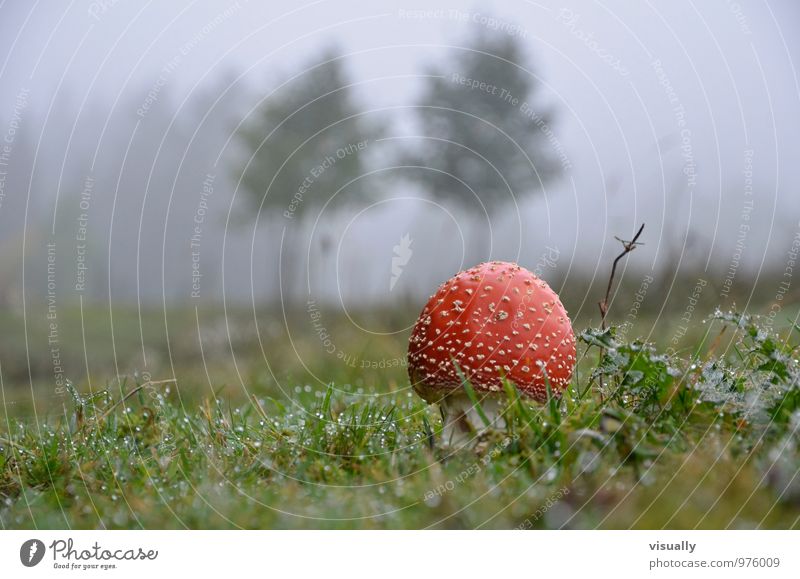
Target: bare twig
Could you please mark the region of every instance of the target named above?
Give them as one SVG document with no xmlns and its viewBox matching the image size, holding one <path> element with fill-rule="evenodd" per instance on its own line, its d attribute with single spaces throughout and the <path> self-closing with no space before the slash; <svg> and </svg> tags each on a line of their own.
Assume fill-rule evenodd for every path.
<svg viewBox="0 0 800 579">
<path fill-rule="evenodd" d="M 619 262 L 626 256 L 634 250 L 637 246 L 642 245 L 638 240 L 644 229 L 645 225 L 644 222 L 634 236 L 632 240 L 628 241 L 615 237 L 623 246 L 623 250 L 615 259 L 612 266 L 605 295 L 603 299 L 598 304 L 601 314 L 601 329 L 605 331 L 610 298 L 617 267 Z M 603 377 L 600 373 L 599 381 L 601 400 L 603 395 Z M 600 348 L 600 356 L 601 364 L 604 353 L 604 349 Z"/>
</svg>

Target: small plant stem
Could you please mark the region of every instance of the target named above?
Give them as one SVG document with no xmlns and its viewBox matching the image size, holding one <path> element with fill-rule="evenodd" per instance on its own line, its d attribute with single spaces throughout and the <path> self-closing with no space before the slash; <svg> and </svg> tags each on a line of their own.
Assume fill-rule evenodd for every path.
<svg viewBox="0 0 800 579">
<path fill-rule="evenodd" d="M 606 322 L 609 306 L 609 302 L 612 290 L 617 267 L 619 262 L 639 245 L 638 240 L 644 230 L 645 224 L 643 223 L 632 239 L 628 241 L 615 237 L 623 246 L 623 251 L 614 259 L 607 286 L 606 292 L 604 298 L 598 304 L 601 314 L 601 330 L 607 329 Z M 601 400 L 603 403 L 604 389 L 603 376 L 600 372 L 599 379 L 599 385 Z M 600 364 L 602 364 L 604 353 L 604 349 L 600 347 Z"/>
<path fill-rule="evenodd" d="M 103 420 L 113 412 L 117 407 L 125 402 L 137 393 L 148 386 L 176 382 L 175 378 L 166 380 L 156 381 L 148 381 L 137 386 L 109 408 L 101 415 L 99 420 Z"/>
</svg>

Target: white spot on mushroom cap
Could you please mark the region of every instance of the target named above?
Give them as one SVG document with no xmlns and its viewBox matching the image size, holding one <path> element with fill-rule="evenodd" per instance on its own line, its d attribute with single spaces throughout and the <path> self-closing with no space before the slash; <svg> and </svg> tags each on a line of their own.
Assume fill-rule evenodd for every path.
<svg viewBox="0 0 800 579">
<path fill-rule="evenodd" d="M 456 310 L 455 322 L 446 314 L 422 324 L 429 329 L 423 329 L 418 321 L 409 343 L 409 372 L 418 365 L 417 377 L 431 375 L 424 381 L 432 387 L 456 387 L 460 382 L 451 363 L 436 356 L 413 356 L 411 351 L 424 349 L 428 333 L 438 341 L 451 335 L 458 329 L 458 334 L 467 336 L 464 342 L 455 338 L 457 346 L 453 347 L 453 340 L 446 340 L 451 354 L 464 361 L 477 362 L 471 366 L 469 376 L 477 376 L 474 387 L 485 390 L 499 387 L 499 370 L 504 367 L 512 380 L 519 381 L 520 389 L 532 394 L 543 390 L 540 375 L 527 373 L 522 369 L 543 358 L 550 358 L 552 384 L 568 384 L 575 356 L 561 349 L 574 347 L 574 336 L 564 309 L 554 292 L 533 274 L 515 264 L 494 262 L 474 267 L 460 273 L 440 287 L 437 298 L 441 298 L 448 291 L 454 297 L 464 297 L 451 302 L 450 312 Z M 486 312 L 486 293 L 471 300 L 474 290 L 455 281 L 479 282 L 484 290 L 503 292 L 498 300 L 515 313 L 516 322 L 497 339 L 495 347 L 502 343 L 507 346 L 497 353 L 501 360 L 487 360 L 488 350 L 485 341 L 471 340 L 471 336 L 484 335 L 492 339 L 493 334 L 486 326 L 507 319 L 510 312 L 502 310 L 495 315 L 496 303 L 492 301 Z M 521 336 L 517 326 L 529 332 L 534 330 L 530 316 L 540 304 L 547 317 L 537 318 L 542 326 L 532 340 L 529 334 Z M 497 280 L 503 287 L 498 287 L 485 283 L 488 279 Z M 435 302 L 427 304 L 424 313 L 435 310 Z M 533 287 L 540 288 L 546 293 L 533 295 Z M 527 285 L 524 299 L 519 289 Z"/>
</svg>

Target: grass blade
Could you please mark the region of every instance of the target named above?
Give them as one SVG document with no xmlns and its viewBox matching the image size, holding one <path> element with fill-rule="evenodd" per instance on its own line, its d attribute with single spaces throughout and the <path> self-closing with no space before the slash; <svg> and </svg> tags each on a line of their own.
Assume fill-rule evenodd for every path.
<svg viewBox="0 0 800 579">
<path fill-rule="evenodd" d="M 460 367 L 455 360 L 451 360 L 461 381 L 462 386 L 466 392 L 469 399 L 479 416 L 481 420 L 487 428 L 491 427 L 491 423 L 484 411 L 471 384 L 462 371 Z"/>
</svg>

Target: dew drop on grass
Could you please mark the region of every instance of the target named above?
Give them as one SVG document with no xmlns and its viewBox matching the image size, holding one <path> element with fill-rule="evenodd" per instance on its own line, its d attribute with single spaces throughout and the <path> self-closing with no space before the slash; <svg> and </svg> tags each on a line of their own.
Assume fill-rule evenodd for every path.
<svg viewBox="0 0 800 579">
<path fill-rule="evenodd" d="M 430 493 L 424 498 L 424 503 L 429 507 L 434 508 L 438 506 L 441 502 L 441 498 L 435 494 Z"/>
</svg>

